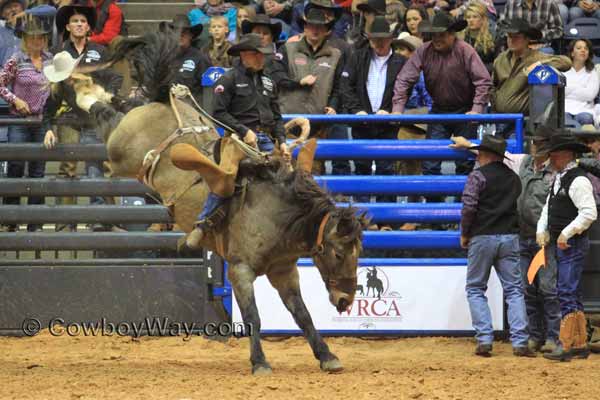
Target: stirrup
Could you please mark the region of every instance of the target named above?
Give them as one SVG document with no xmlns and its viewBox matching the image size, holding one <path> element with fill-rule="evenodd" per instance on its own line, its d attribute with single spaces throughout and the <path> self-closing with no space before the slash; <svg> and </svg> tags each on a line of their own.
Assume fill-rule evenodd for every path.
<svg viewBox="0 0 600 400">
<path fill-rule="evenodd" d="M 211 214 L 195 222 L 194 225 L 195 229 L 201 230 L 205 233 L 212 230 L 216 227 L 225 219 L 226 213 L 226 206 L 223 204 L 215 208 L 211 213 Z"/>
</svg>

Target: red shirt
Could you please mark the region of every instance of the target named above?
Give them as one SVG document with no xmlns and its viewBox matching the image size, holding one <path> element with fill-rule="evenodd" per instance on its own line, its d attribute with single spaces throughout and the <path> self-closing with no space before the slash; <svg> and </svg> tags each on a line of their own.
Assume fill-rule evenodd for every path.
<svg viewBox="0 0 600 400">
<path fill-rule="evenodd" d="M 107 45 L 120 33 L 121 27 L 123 20 L 123 14 L 119 7 L 115 3 L 110 0 L 99 0 L 96 5 L 96 15 L 99 17 L 104 1 L 111 1 L 108 10 L 108 17 L 103 27 L 97 27 L 102 30 L 98 33 L 94 33 L 90 36 L 89 40 L 98 44 Z M 93 6 L 90 1 L 88 6 Z"/>
</svg>

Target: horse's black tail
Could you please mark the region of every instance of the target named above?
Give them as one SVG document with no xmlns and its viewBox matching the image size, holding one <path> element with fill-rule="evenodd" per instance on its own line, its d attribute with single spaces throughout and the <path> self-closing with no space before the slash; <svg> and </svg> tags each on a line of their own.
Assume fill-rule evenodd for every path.
<svg viewBox="0 0 600 400">
<path fill-rule="evenodd" d="M 153 32 L 140 37 L 124 39 L 117 47 L 115 51 L 110 58 L 109 63 L 113 64 L 125 58 L 129 60 L 135 69 L 137 74 L 137 78 L 142 92 L 150 101 L 165 102 L 168 100 L 169 89 L 174 80 L 176 70 L 173 66 L 179 50 L 179 44 L 177 36 L 170 32 Z"/>
</svg>

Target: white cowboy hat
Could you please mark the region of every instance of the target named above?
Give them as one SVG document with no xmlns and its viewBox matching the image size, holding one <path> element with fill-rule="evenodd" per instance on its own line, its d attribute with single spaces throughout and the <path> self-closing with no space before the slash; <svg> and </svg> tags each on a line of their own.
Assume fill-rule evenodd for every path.
<svg viewBox="0 0 600 400">
<path fill-rule="evenodd" d="M 61 82 L 69 77 L 82 59 L 83 55 L 76 59 L 74 59 L 67 51 L 63 51 L 56 54 L 53 59 L 52 64 L 45 67 L 43 69 L 44 74 L 50 82 L 55 83 Z"/>
</svg>

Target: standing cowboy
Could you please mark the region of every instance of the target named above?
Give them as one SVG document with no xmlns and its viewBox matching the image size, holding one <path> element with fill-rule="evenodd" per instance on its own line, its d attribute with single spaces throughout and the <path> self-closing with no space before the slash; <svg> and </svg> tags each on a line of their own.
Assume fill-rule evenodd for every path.
<svg viewBox="0 0 600 400">
<path fill-rule="evenodd" d="M 277 141 L 279 149 L 285 158 L 289 158 L 284 128 L 277 100 L 277 87 L 270 77 L 263 73 L 265 55 L 272 54 L 272 47 L 262 47 L 261 36 L 257 34 L 247 34 L 242 37 L 239 43 L 231 47 L 227 52 L 232 56 L 239 56 L 241 64 L 220 77 L 214 89 L 213 106 L 215 118 L 232 130 L 234 134 L 251 146 L 258 147 L 260 151 L 272 152 L 274 147 L 271 137 Z M 207 169 L 201 174 L 205 178 L 210 192 L 196 224 L 196 228 L 188 235 L 187 244 L 189 248 L 197 248 L 204 236 L 224 215 L 221 207 L 225 199 L 233 194 L 238 165 L 244 154 L 235 144 L 227 140 L 221 147 L 221 161 L 218 167 L 208 158 L 203 159 Z"/>
<path fill-rule="evenodd" d="M 574 136 L 567 134 L 559 134 L 552 137 L 549 151 L 551 164 L 557 173 L 538 223 L 536 238 L 538 245 L 543 246 L 550 245 L 550 251 L 555 253 L 558 266 L 558 294 L 562 319 L 559 334 L 560 344 L 554 352 L 545 354 L 544 357 L 556 361 L 568 361 L 573 358 L 587 358 L 590 352 L 587 343 L 587 330 L 581 295 L 580 283 L 585 259 L 589 249 L 588 227 L 597 219 L 597 212 L 592 185 L 584 170 L 577 166 L 576 153 L 584 153 L 589 150 L 585 145 L 578 143 Z"/>
</svg>

